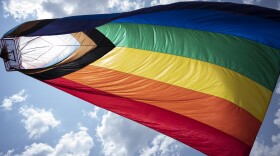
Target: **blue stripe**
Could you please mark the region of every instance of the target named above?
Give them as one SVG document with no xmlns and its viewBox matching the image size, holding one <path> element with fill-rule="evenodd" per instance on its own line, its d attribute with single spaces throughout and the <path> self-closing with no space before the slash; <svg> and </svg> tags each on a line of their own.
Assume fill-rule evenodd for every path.
<svg viewBox="0 0 280 156">
<path fill-rule="evenodd" d="M 280 23 L 258 17 L 241 14 L 238 14 L 230 12 L 210 10 L 200 9 L 191 9 L 185 10 L 185 9 L 162 11 L 146 13 L 147 9 L 142 9 L 135 13 L 125 13 L 107 14 L 95 15 L 75 16 L 59 19 L 53 22 L 37 31 L 30 34 L 27 36 L 32 36 L 51 35 L 69 33 L 92 29 L 112 21 L 118 23 L 124 22 L 127 23 L 131 23 L 150 24 L 168 26 L 191 29 L 219 33 L 241 37 L 275 48 L 280 49 Z"/>
<path fill-rule="evenodd" d="M 275 48 L 280 49 L 280 23 L 252 16 L 243 15 L 225 12 L 221 11 L 201 10 L 176 10 L 157 12 L 146 14 L 141 14 L 122 18 L 111 21 L 114 23 L 131 23 L 148 24 L 168 26 L 190 29 L 219 33 L 236 36 L 244 38 L 258 42 Z"/>
<path fill-rule="evenodd" d="M 74 16 L 58 19 L 51 23 L 32 33 L 27 35 L 28 36 L 35 36 L 52 35 L 65 34 L 87 30 L 89 30 L 107 23 L 111 21 L 116 18 L 119 14 L 120 13 L 116 13 L 114 14 L 104 14 L 92 15 Z"/>
<path fill-rule="evenodd" d="M 146 8 L 141 9 L 130 12 L 111 14 L 95 15 L 75 16 L 58 19 L 53 19 L 55 20 L 47 25 L 43 25 L 40 29 L 35 28 L 34 32 L 32 29 L 23 31 L 21 27 L 18 27 L 6 33 L 3 37 L 15 37 L 20 36 L 24 34 L 23 36 L 32 36 L 53 35 L 60 34 L 77 32 L 87 30 L 89 30 L 107 23 L 113 20 L 130 16 L 150 13 L 162 11 L 179 10 L 195 9 L 200 10 L 209 10 L 225 12 L 242 15 L 252 16 L 253 17 L 257 17 L 268 20 L 276 22 L 280 22 L 280 11 L 262 7 L 250 5 L 237 4 L 233 3 L 199 2 L 181 2 L 167 5 L 162 5 Z M 23 27 L 29 22 L 22 24 Z"/>
</svg>

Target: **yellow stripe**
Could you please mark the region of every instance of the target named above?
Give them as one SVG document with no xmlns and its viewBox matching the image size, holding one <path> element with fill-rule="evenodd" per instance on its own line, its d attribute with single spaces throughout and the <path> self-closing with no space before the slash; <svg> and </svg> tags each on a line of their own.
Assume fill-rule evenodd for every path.
<svg viewBox="0 0 280 156">
<path fill-rule="evenodd" d="M 193 59 L 161 53 L 144 50 L 120 47 L 117 47 L 100 59 L 91 64 L 92 65 L 103 67 L 151 79 L 200 92 L 219 97 L 227 100 L 246 110 L 262 122 L 272 94 L 272 92 L 255 82 L 238 73 L 223 67 L 205 62 Z"/>
</svg>

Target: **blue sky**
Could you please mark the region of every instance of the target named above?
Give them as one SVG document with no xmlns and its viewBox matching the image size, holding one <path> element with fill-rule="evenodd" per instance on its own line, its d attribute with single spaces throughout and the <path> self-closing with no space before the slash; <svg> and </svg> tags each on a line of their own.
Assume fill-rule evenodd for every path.
<svg viewBox="0 0 280 156">
<path fill-rule="evenodd" d="M 2 61 L 0 61 L 0 129 L 0 156 L 17 155 L 27 156 L 32 155 L 112 155 L 120 156 L 127 155 L 152 155 L 186 155 L 199 156 L 203 154 L 187 146 L 168 137 L 134 122 L 102 109 L 74 97 L 18 72 L 6 72 Z M 118 12 L 132 10 L 153 5 L 177 2 L 174 0 L 153 0 L 149 1 L 137 0 L 93 0 L 95 1 L 85 0 L 79 3 L 75 0 L 1 0 L 0 9 L 0 35 L 2 36 L 6 31 L 23 22 L 30 20 L 61 17 L 73 15 Z M 270 155 L 280 155 L 280 107 L 279 103 L 280 95 L 280 88 L 276 87 L 266 117 L 255 142 L 251 155 L 261 156 Z M 221 0 L 221 2 L 230 2 L 252 4 L 259 5 L 276 9 L 280 9 L 280 0 Z"/>
</svg>

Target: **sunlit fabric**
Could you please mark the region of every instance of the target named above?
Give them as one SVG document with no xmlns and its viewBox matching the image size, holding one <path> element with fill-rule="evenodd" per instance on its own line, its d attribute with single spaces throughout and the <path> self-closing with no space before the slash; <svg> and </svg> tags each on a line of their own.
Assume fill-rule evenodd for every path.
<svg viewBox="0 0 280 156">
<path fill-rule="evenodd" d="M 19 37 L 18 40 L 18 48 L 21 53 L 21 57 L 22 63 L 21 65 L 23 69 L 32 69 L 43 68 L 48 67 L 57 63 L 68 57 L 71 54 L 80 47 L 80 43 L 70 34 L 67 34 L 63 35 L 44 36 L 26 37 Z"/>
<path fill-rule="evenodd" d="M 93 104 L 121 115 L 160 132 L 188 145 L 208 155 L 249 155 L 251 149 L 266 112 L 280 72 L 280 12 L 276 10 L 250 5 L 227 3 L 203 2 L 182 2 L 168 5 L 157 6 L 124 13 L 77 16 L 67 17 L 58 19 L 40 20 L 27 22 L 7 32 L 2 38 L 19 38 L 19 51 L 22 62 L 22 67 L 19 71 Z"/>
</svg>

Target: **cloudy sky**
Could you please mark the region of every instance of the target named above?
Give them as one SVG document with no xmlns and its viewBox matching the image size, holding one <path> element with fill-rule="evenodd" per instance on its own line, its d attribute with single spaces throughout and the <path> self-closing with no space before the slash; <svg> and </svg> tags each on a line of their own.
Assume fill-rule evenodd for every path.
<svg viewBox="0 0 280 156">
<path fill-rule="evenodd" d="M 17 72 L 6 72 L 2 61 L 0 61 L 0 137 L 0 156 L 18 155 L 22 156 L 39 155 L 49 155 L 53 156 L 62 155 L 85 155 L 126 156 L 141 155 L 145 156 L 164 155 L 169 156 L 186 155 L 199 156 L 203 154 L 189 147 L 166 136 L 129 120 L 85 102 L 31 78 Z M 75 15 L 118 12 L 127 11 L 155 5 L 173 3 L 179 0 L 84 0 L 80 2 L 76 0 L 1 0 L 0 9 L 0 36 L 13 27 L 23 22 L 30 20 L 61 17 Z M 251 155 L 260 156 L 264 156 L 271 155 L 275 156 L 280 155 L 280 87 L 276 87 L 268 112 L 254 145 Z M 217 0 L 215 1 L 253 4 L 268 7 L 280 10 L 280 0 Z"/>
</svg>

